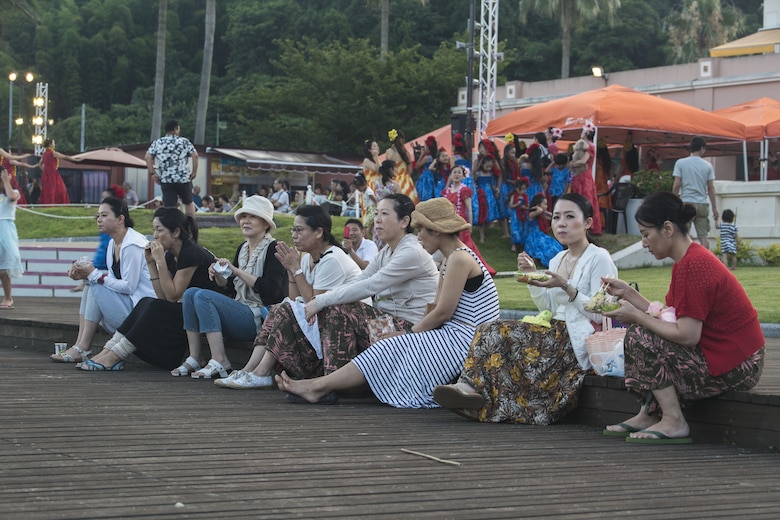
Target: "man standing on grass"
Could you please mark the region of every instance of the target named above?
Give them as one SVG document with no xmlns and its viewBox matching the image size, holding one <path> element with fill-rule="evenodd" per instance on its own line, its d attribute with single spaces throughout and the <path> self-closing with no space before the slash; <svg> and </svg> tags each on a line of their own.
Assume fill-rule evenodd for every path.
<svg viewBox="0 0 780 520">
<path fill-rule="evenodd" d="M 195 205 L 193 201 L 192 180 L 196 178 L 198 167 L 198 155 L 192 143 L 187 139 L 180 136 L 180 128 L 177 120 L 169 120 L 165 126 L 166 135 L 154 141 L 149 148 L 145 156 L 148 172 L 161 187 L 164 207 L 178 207 L 179 198 L 185 207 L 185 213 L 189 216 L 195 216 Z M 189 171 L 188 164 L 190 156 L 192 159 L 192 172 Z"/>
<path fill-rule="evenodd" d="M 675 164 L 673 172 L 673 192 L 681 198 L 683 202 L 692 203 L 696 208 L 697 214 L 694 220 L 694 225 L 698 240 L 705 248 L 709 249 L 708 234 L 710 230 L 709 214 L 711 209 L 716 225 L 719 218 L 716 202 L 714 184 L 715 175 L 712 165 L 701 158 L 706 153 L 706 142 L 703 137 L 695 136 L 689 146 L 690 156 L 679 160 Z"/>
</svg>

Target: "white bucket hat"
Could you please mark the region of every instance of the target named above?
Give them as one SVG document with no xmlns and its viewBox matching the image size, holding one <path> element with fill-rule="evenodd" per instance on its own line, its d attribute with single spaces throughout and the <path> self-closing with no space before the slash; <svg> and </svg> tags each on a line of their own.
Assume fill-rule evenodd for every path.
<svg viewBox="0 0 780 520">
<path fill-rule="evenodd" d="M 241 208 L 234 213 L 234 217 L 237 223 L 241 214 L 247 213 L 263 219 L 269 224 L 271 230 L 276 229 L 276 225 L 273 220 L 274 208 L 272 203 L 266 198 L 259 195 L 254 195 L 245 199 Z"/>
</svg>

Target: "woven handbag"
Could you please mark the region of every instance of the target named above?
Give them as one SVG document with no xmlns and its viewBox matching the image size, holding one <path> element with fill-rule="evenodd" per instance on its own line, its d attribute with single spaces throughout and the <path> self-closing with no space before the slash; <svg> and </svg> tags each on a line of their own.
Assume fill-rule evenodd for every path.
<svg viewBox="0 0 780 520">
<path fill-rule="evenodd" d="M 602 330 L 593 334 L 586 339 L 586 347 L 590 361 L 595 371 L 600 375 L 608 375 L 622 377 L 624 373 L 623 350 L 623 342 L 627 329 L 623 328 L 613 328 L 611 318 L 602 316 Z"/>
</svg>

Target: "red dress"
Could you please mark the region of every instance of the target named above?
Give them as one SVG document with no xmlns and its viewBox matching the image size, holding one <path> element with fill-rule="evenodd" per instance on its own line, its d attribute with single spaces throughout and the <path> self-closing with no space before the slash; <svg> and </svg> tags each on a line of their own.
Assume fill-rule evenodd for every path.
<svg viewBox="0 0 780 520">
<path fill-rule="evenodd" d="M 5 170 L 9 172 L 12 188 L 19 192 L 19 197 L 17 200 L 17 204 L 27 204 L 27 203 L 22 190 L 20 189 L 16 175 L 16 167 L 12 164 L 8 158 L 3 157 L 2 161 L 2 165 Z"/>
<path fill-rule="evenodd" d="M 601 235 L 602 231 L 601 214 L 599 210 L 599 202 L 595 184 L 592 174 L 592 168 L 596 150 L 595 146 L 591 143 L 588 149 L 589 158 L 586 170 L 573 177 L 571 185 L 571 191 L 583 195 L 591 204 L 593 208 L 593 222 L 590 231 L 592 235 Z"/>
<path fill-rule="evenodd" d="M 469 221 L 466 209 L 466 199 L 472 197 L 472 190 L 467 186 L 461 184 L 457 192 L 452 192 L 448 187 L 442 191 L 441 195 L 449 200 L 455 206 L 457 214 L 467 222 Z M 470 230 L 466 229 L 459 233 L 459 237 L 462 243 L 477 255 L 491 276 L 495 276 L 496 270 L 489 265 L 482 256 L 477 246 L 473 241 Z"/>
<path fill-rule="evenodd" d="M 41 191 L 39 204 L 70 204 L 68 193 L 65 185 L 58 171 L 58 160 L 54 155 L 53 149 L 46 149 L 42 154 L 43 171 L 41 181 Z"/>
</svg>

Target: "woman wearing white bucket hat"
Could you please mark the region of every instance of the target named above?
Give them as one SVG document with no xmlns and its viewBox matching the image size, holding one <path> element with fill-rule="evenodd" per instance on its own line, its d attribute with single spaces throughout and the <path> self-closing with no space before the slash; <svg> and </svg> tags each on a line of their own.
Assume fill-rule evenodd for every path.
<svg viewBox="0 0 780 520">
<path fill-rule="evenodd" d="M 185 376 L 191 374 L 193 378 L 211 378 L 217 375 L 226 378 L 230 365 L 225 353 L 223 334 L 234 339 L 249 341 L 254 339 L 267 311 L 267 306 L 282 301 L 287 294 L 286 270 L 274 255 L 276 242 L 269 232 L 277 227 L 273 221 L 274 207 L 268 199 L 255 195 L 245 200 L 243 206 L 233 215 L 246 241 L 239 247 L 232 263 L 227 259 L 221 257 L 209 269 L 210 276 L 223 288 L 232 280 L 236 293 L 235 300 L 217 292 L 192 287 L 185 292 L 182 300 L 183 306 L 184 328 L 187 332 L 190 356 L 179 367 L 172 371 L 173 376 Z M 205 334 L 211 350 L 211 360 L 202 368 L 201 334 Z"/>
</svg>

